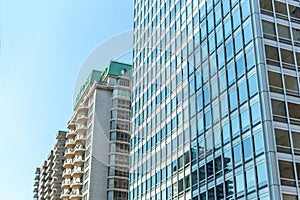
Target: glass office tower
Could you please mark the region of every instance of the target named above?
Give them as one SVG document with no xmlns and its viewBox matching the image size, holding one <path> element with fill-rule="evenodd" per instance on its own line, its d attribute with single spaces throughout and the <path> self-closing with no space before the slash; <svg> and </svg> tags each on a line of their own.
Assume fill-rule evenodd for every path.
<svg viewBox="0 0 300 200">
<path fill-rule="evenodd" d="M 162 200 L 169 199 L 210 199 L 246 199 L 275 200 L 280 199 L 293 200 L 299 199 L 300 175 L 300 102 L 299 83 L 300 61 L 300 2 L 293 0 L 134 0 L 134 29 L 132 127 L 131 150 L 130 199 Z"/>
</svg>

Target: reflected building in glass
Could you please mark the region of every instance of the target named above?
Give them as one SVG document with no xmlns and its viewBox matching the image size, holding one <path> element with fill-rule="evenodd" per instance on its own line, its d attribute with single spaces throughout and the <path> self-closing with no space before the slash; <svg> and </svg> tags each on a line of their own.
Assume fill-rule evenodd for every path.
<svg viewBox="0 0 300 200">
<path fill-rule="evenodd" d="M 300 62 L 300 2 L 295 0 L 134 0 L 134 36 L 132 110 L 132 119 L 130 191 L 129 199 L 163 200 L 168 199 L 210 199 L 226 199 L 295 200 L 299 198 L 300 176 L 300 104 L 299 82 Z"/>
</svg>

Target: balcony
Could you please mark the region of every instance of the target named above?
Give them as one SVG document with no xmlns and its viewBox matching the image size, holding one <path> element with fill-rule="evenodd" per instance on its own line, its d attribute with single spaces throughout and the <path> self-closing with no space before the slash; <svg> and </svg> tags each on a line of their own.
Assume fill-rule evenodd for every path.
<svg viewBox="0 0 300 200">
<path fill-rule="evenodd" d="M 70 179 L 64 179 L 66 180 L 62 181 L 62 188 L 66 189 L 70 188 L 71 184 L 71 183 Z"/>
<path fill-rule="evenodd" d="M 74 189 L 81 189 L 83 184 L 82 183 L 81 181 L 72 181 L 71 188 Z"/>
<path fill-rule="evenodd" d="M 79 145 L 81 145 L 85 144 L 86 138 L 84 135 L 80 134 L 78 134 L 75 138 L 75 143 Z"/>
<path fill-rule="evenodd" d="M 79 115 L 77 118 L 77 123 L 83 125 L 87 122 L 88 117 L 84 115 Z"/>
<path fill-rule="evenodd" d="M 67 149 L 65 152 L 65 156 L 64 154 L 65 158 L 73 158 L 74 156 L 74 150 L 72 149 Z"/>
<path fill-rule="evenodd" d="M 38 192 L 38 188 L 36 186 L 33 190 L 33 192 Z"/>
<path fill-rule="evenodd" d="M 70 194 L 69 190 L 67 190 L 65 189 L 61 194 L 60 198 L 63 199 L 69 199 L 70 195 Z"/>
<path fill-rule="evenodd" d="M 87 106 L 83 104 L 79 105 L 79 106 L 77 110 L 77 113 L 80 114 L 86 114 L 88 110 L 88 106 Z"/>
<path fill-rule="evenodd" d="M 70 130 L 75 130 L 76 126 L 76 123 L 74 121 L 70 120 L 67 125 L 67 128 Z"/>
<path fill-rule="evenodd" d="M 72 174 L 73 177 L 77 178 L 81 178 L 83 175 L 83 171 L 80 167 L 78 168 L 73 169 Z"/>
<path fill-rule="evenodd" d="M 72 192 L 70 194 L 70 199 L 77 200 L 81 200 L 82 196 L 80 191 L 78 190 L 72 190 Z"/>
<path fill-rule="evenodd" d="M 74 130 L 72 131 L 67 132 L 66 137 L 69 139 L 71 139 L 75 137 L 76 135 L 75 131 Z"/>
<path fill-rule="evenodd" d="M 70 169 L 65 169 L 63 172 L 62 177 L 65 178 L 71 178 L 71 176 L 72 170 Z"/>
<path fill-rule="evenodd" d="M 75 144 L 75 140 L 73 139 L 68 139 L 66 142 L 65 146 L 68 148 L 74 148 Z"/>
<path fill-rule="evenodd" d="M 73 160 L 73 165 L 79 167 L 83 166 L 84 162 L 84 158 L 83 160 L 82 156 L 75 156 L 75 158 Z"/>
<path fill-rule="evenodd" d="M 80 134 L 85 134 L 87 130 L 86 126 L 82 125 L 80 126 L 78 126 L 76 130 L 77 133 Z"/>
<path fill-rule="evenodd" d="M 73 160 L 71 159 L 66 159 L 64 162 L 64 163 L 63 167 L 66 168 L 72 168 L 73 164 Z"/>
<path fill-rule="evenodd" d="M 86 150 L 83 145 L 76 145 L 74 149 L 74 154 L 77 155 L 81 156 L 84 155 L 84 154 Z"/>
<path fill-rule="evenodd" d="M 36 180 L 34 183 L 34 186 L 38 186 L 39 184 L 38 180 L 37 182 Z"/>
</svg>

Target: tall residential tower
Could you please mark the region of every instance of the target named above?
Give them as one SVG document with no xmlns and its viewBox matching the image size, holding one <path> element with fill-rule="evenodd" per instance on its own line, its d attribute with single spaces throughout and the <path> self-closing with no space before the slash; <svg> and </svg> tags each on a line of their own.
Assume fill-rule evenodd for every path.
<svg viewBox="0 0 300 200">
<path fill-rule="evenodd" d="M 102 72 L 93 70 L 82 87 L 76 99 L 74 110 L 74 114 L 68 124 L 68 129 L 65 156 L 64 169 L 62 188 L 61 199 L 100 200 L 111 199 L 124 200 L 128 199 L 129 161 L 130 127 L 131 91 L 131 65 L 120 63 L 112 60 Z"/>
<path fill-rule="evenodd" d="M 132 123 L 130 187 L 130 199 L 194 199 L 226 199 L 295 200 L 299 198 L 300 174 L 300 104 L 299 82 L 300 62 L 300 2 L 296 0 L 134 0 L 134 45 L 133 66 Z"/>
</svg>

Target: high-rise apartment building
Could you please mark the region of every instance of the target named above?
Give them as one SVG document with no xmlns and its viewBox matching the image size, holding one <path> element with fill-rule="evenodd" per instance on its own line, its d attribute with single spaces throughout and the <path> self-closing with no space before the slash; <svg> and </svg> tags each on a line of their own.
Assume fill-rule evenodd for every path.
<svg viewBox="0 0 300 200">
<path fill-rule="evenodd" d="M 299 199 L 300 173 L 300 103 L 299 82 L 300 60 L 300 2 L 295 0 L 134 0 L 134 38 L 131 153 L 130 162 L 130 200 L 135 199 L 210 199 L 228 199 L 293 200 Z"/>
<path fill-rule="evenodd" d="M 128 199 L 129 161 L 130 129 L 131 95 L 131 65 L 120 63 L 112 60 L 103 71 L 99 71 L 93 70 L 82 87 L 76 99 L 74 110 L 74 114 L 68 124 L 69 131 L 66 136 L 68 138 L 66 145 L 64 168 L 62 189 L 61 198 L 66 199 L 100 200 L 111 199 L 124 200 Z"/>
<path fill-rule="evenodd" d="M 34 193 L 34 199 L 39 200 L 55 200 L 59 199 L 61 191 L 62 176 L 63 170 L 63 166 L 64 156 L 63 156 L 65 149 L 66 136 L 66 132 L 62 131 L 58 131 L 56 135 L 56 142 L 54 146 L 53 150 L 51 150 L 47 157 L 47 160 L 45 160 L 41 167 L 37 168 L 35 172 Z"/>
</svg>

